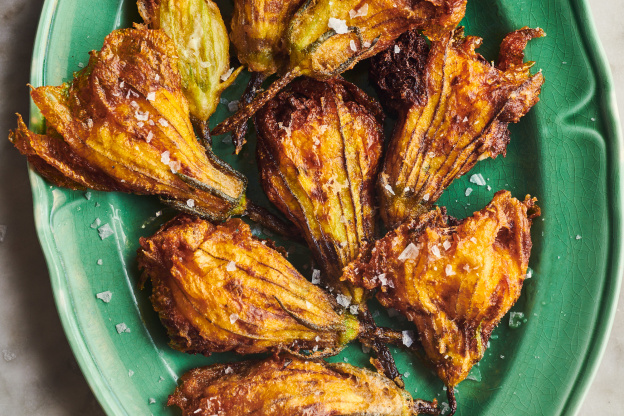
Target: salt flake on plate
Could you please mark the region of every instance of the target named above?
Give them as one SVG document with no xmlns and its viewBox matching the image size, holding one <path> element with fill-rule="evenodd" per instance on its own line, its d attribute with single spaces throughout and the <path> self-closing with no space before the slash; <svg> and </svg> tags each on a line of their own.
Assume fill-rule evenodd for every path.
<svg viewBox="0 0 624 416">
<path fill-rule="evenodd" d="M 329 28 L 333 29 L 337 34 L 344 34 L 348 33 L 348 27 L 345 20 L 335 18 L 331 17 L 333 18 L 329 18 L 328 24 Z"/>
</svg>

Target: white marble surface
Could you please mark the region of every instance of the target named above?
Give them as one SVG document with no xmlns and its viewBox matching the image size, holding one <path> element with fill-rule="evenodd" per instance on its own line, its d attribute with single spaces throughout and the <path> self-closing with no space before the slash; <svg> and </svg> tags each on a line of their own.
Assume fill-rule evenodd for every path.
<svg viewBox="0 0 624 416">
<path fill-rule="evenodd" d="M 45 262 L 35 232 L 32 214 L 32 201 L 27 174 L 23 159 L 4 137 L 7 131 L 15 126 L 15 112 L 28 114 L 28 91 L 26 86 L 29 77 L 30 59 L 37 22 L 43 0 L 0 0 L 0 95 L 0 159 L 0 224 L 7 225 L 6 235 L 0 243 L 0 383 L 0 415 L 28 416 L 104 415 L 80 371 L 65 338 L 54 304 Z M 624 413 L 624 397 L 619 390 L 624 381 L 624 314 L 618 309 L 615 322 L 603 360 L 579 414 L 619 415 Z M 623 0 L 589 0 L 600 36 L 610 64 L 620 108 L 624 110 L 624 28 L 621 24 L 624 8 Z M 620 119 L 624 121 L 624 112 L 620 109 Z"/>
</svg>

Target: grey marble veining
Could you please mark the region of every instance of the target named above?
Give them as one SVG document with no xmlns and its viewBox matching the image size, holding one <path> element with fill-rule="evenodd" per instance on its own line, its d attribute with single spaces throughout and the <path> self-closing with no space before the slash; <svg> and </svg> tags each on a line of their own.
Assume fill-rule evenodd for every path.
<svg viewBox="0 0 624 416">
<path fill-rule="evenodd" d="M 33 40 L 43 0 L 0 0 L 0 93 L 3 98 L 0 102 L 0 224 L 8 226 L 4 238 L 0 235 L 0 343 L 0 415 L 28 416 L 104 415 L 80 371 L 65 338 L 54 303 L 46 266 L 35 231 L 32 214 L 32 199 L 24 160 L 5 138 L 6 132 L 15 126 L 15 113 L 28 114 L 28 82 Z M 624 397 L 619 390 L 624 381 L 624 313 L 618 309 L 614 326 L 601 364 L 579 414 L 619 415 L 624 413 Z M 608 57 L 618 98 L 621 104 L 620 119 L 624 121 L 624 26 L 620 24 L 624 11 L 624 3 L 620 0 L 589 0 L 595 18 L 597 29 Z"/>
</svg>

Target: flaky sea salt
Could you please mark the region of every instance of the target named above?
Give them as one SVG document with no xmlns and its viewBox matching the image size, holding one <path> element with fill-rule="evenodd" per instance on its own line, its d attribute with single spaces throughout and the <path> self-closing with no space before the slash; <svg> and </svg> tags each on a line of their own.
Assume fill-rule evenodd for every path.
<svg viewBox="0 0 624 416">
<path fill-rule="evenodd" d="M 85 192 L 84 195 L 85 199 L 90 200 L 92 195 L 91 192 Z"/>
<path fill-rule="evenodd" d="M 194 199 L 188 199 L 186 202 L 186 203 L 189 208 L 193 208 L 195 206 L 195 202 Z"/>
<path fill-rule="evenodd" d="M 102 259 L 98 259 L 96 263 L 96 264 L 101 266 L 102 264 L 103 266 L 103 261 Z"/>
<path fill-rule="evenodd" d="M 153 137 L 153 135 L 152 131 L 149 131 L 147 136 L 146 138 L 146 142 L 149 143 L 150 143 Z"/>
<path fill-rule="evenodd" d="M 410 242 L 407 246 L 398 257 L 398 260 L 404 262 L 409 259 L 414 260 L 417 256 L 419 252 L 419 250 L 417 246 Z"/>
<path fill-rule="evenodd" d="M 329 28 L 334 30 L 337 34 L 344 34 L 348 32 L 348 27 L 345 20 L 335 18 L 331 17 L 333 18 L 329 18 L 328 24 Z"/>
<path fill-rule="evenodd" d="M 92 224 L 89 226 L 93 229 L 94 229 L 98 228 L 101 224 L 101 220 L 98 218 L 96 218 Z"/>
<path fill-rule="evenodd" d="M 102 226 L 98 228 L 98 233 L 101 240 L 103 240 L 109 237 L 115 233 L 108 223 L 107 223 Z"/>
<path fill-rule="evenodd" d="M 234 261 L 230 261 L 227 265 L 225 270 L 231 272 L 236 270 L 236 263 Z"/>
<path fill-rule="evenodd" d="M 351 314 L 353 315 L 357 315 L 359 311 L 359 309 L 358 305 L 350 305 L 349 309 Z"/>
<path fill-rule="evenodd" d="M 580 235 L 576 235 L 575 238 L 577 240 L 581 240 L 582 238 L 582 236 Z"/>
<path fill-rule="evenodd" d="M 531 268 L 527 268 L 527 273 L 526 271 L 525 279 L 529 279 L 532 278 L 533 274 L 533 270 Z"/>
<path fill-rule="evenodd" d="M 221 76 L 221 81 L 225 82 L 226 81 L 228 80 L 234 71 L 234 67 L 231 67 L 228 71 Z"/>
<path fill-rule="evenodd" d="M 239 319 L 239 315 L 235 313 L 232 313 L 229 317 L 231 324 L 233 324 Z"/>
<path fill-rule="evenodd" d="M 389 184 L 387 184 L 383 187 L 392 195 L 395 195 L 395 193 L 392 188 Z"/>
<path fill-rule="evenodd" d="M 129 370 L 128 372 L 128 376 L 131 377 L 134 375 L 134 371 L 133 370 Z"/>
<path fill-rule="evenodd" d="M 511 311 L 509 317 L 509 327 L 515 329 L 520 327 L 523 322 L 524 318 L 525 318 L 524 313 L 520 312 L 515 312 Z"/>
<path fill-rule="evenodd" d="M 484 186 L 486 185 L 486 181 L 485 180 L 481 174 L 474 174 L 470 177 L 469 181 L 479 186 Z"/>
<path fill-rule="evenodd" d="M 401 50 L 399 46 L 398 45 L 394 45 L 394 53 L 396 54 L 400 53 Z"/>
<path fill-rule="evenodd" d="M 17 356 L 15 353 L 7 349 L 3 349 L 2 351 L 3 359 L 7 362 L 13 361 Z"/>
<path fill-rule="evenodd" d="M 229 366 L 225 369 L 224 373 L 227 374 L 231 374 L 235 371 L 230 367 Z"/>
<path fill-rule="evenodd" d="M 153 398 L 149 398 L 149 404 L 155 404 L 156 402 L 157 401 Z"/>
<path fill-rule="evenodd" d="M 470 195 L 473 191 L 474 190 L 470 187 L 468 187 L 467 189 L 466 187 L 465 194 L 466 197 Z"/>
<path fill-rule="evenodd" d="M 321 271 L 317 269 L 314 269 L 312 273 L 312 277 L 311 282 L 316 285 L 320 284 L 320 277 Z"/>
<path fill-rule="evenodd" d="M 349 15 L 351 19 L 354 19 L 358 17 L 364 17 L 368 15 L 369 7 L 368 3 L 363 5 L 357 11 L 353 9 L 349 11 Z"/>
<path fill-rule="evenodd" d="M 158 121 L 159 124 L 164 127 L 168 127 L 169 125 L 168 121 L 166 119 L 162 118 L 161 117 Z"/>
<path fill-rule="evenodd" d="M 169 164 L 170 160 L 170 152 L 168 151 L 164 151 L 161 155 L 161 162 L 167 165 Z"/>
<path fill-rule="evenodd" d="M 150 101 L 154 101 L 156 98 L 156 94 L 155 92 L 151 92 L 147 94 L 146 98 Z"/>
<path fill-rule="evenodd" d="M 402 340 L 403 344 L 407 347 L 409 347 L 413 344 L 414 340 L 414 332 L 410 330 L 406 330 L 402 331 Z"/>
<path fill-rule="evenodd" d="M 456 273 L 453 269 L 452 265 L 448 264 L 447 263 L 445 270 L 446 275 L 448 276 L 452 276 L 456 274 Z"/>
<path fill-rule="evenodd" d="M 116 324 L 115 327 L 118 334 L 126 333 L 130 333 L 131 331 L 126 324 L 122 322 L 123 323 Z"/>
<path fill-rule="evenodd" d="M 346 308 L 349 307 L 352 298 L 349 296 L 344 295 L 342 294 L 338 294 L 336 297 L 337 303 Z"/>
<path fill-rule="evenodd" d="M 239 107 L 239 101 L 235 100 L 228 102 L 228 109 L 230 112 L 234 112 L 238 111 Z"/>
<path fill-rule="evenodd" d="M 448 240 L 443 242 L 443 247 L 445 250 L 449 250 L 447 249 L 451 248 L 452 245 Z"/>
<path fill-rule="evenodd" d="M 354 40 L 350 40 L 350 49 L 355 52 L 356 50 L 357 52 L 357 47 L 355 42 Z"/>
<path fill-rule="evenodd" d="M 434 256 L 439 257 L 437 258 L 441 257 L 441 254 L 438 246 L 436 245 L 435 245 L 431 247 L 431 251 Z"/>
<path fill-rule="evenodd" d="M 112 292 L 108 291 L 104 291 L 96 294 L 96 298 L 101 300 L 105 303 L 109 303 L 111 301 L 112 297 Z"/>
</svg>

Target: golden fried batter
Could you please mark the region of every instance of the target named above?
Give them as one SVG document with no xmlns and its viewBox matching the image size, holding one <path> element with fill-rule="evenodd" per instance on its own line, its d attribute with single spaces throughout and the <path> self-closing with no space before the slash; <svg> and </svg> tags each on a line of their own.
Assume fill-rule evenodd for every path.
<svg viewBox="0 0 624 416">
<path fill-rule="evenodd" d="M 359 323 L 349 314 L 340 315 L 335 312 L 333 299 L 298 273 L 290 263 L 266 242 L 254 238 L 248 225 L 236 218 L 216 226 L 207 221 L 186 216 L 179 216 L 165 225 L 158 233 L 148 239 L 142 238 L 138 256 L 139 267 L 143 270 L 144 279 L 151 279 L 153 288 L 152 302 L 171 338 L 171 346 L 183 352 L 209 354 L 213 352 L 234 351 L 243 354 L 285 350 L 296 353 L 300 350 L 310 350 L 321 355 L 334 354 L 359 334 Z"/>
<path fill-rule="evenodd" d="M 208 132 L 207 120 L 215 112 L 221 94 L 236 78 L 242 67 L 233 72 L 230 70 L 229 53 L 229 41 L 226 27 L 218 7 L 212 0 L 137 0 L 138 9 L 145 22 L 153 29 L 161 29 L 172 39 L 179 58 L 178 65 L 181 78 L 182 89 L 189 102 L 190 113 L 201 130 Z"/>
<path fill-rule="evenodd" d="M 289 89 L 282 92 L 259 111 L 255 119 L 258 137 L 257 158 L 263 188 L 270 200 L 299 227 L 322 270 L 325 282 L 335 288 L 345 266 L 358 256 L 362 243 L 374 238 L 374 188 L 383 138 L 381 108 L 356 86 L 341 79 L 322 82 L 309 78 L 303 78 L 293 83 Z M 361 291 L 344 290 L 354 303 L 361 303 Z"/>
<path fill-rule="evenodd" d="M 540 90 L 544 80 L 541 72 L 532 76 L 529 71 L 534 62 L 523 63 L 523 50 L 528 40 L 545 35 L 541 29 L 524 28 L 508 35 L 501 46 L 498 67 L 491 64 L 474 51 L 481 43 L 481 38 L 465 36 L 460 28 L 439 41 L 433 41 L 430 51 L 425 41 L 417 32 L 410 32 L 402 36 L 395 47 L 375 57 L 371 65 L 371 76 L 375 81 L 384 103 L 400 114 L 385 158 L 382 173 L 379 178 L 378 188 L 381 198 L 381 215 L 388 227 L 393 228 L 409 217 L 425 213 L 455 178 L 468 172 L 479 160 L 503 154 L 509 140 L 508 123 L 518 121 L 539 99 Z"/>
<path fill-rule="evenodd" d="M 439 376 L 447 386 L 451 399 L 454 387 L 467 376 L 472 366 L 482 358 L 492 330 L 518 299 L 527 270 L 531 246 L 530 228 L 533 217 L 539 215 L 539 208 L 534 205 L 535 200 L 527 196 L 523 203 L 512 197 L 508 191 L 499 191 L 487 207 L 461 222 L 444 216 L 439 208 L 407 221 L 378 241 L 368 256 L 364 256 L 347 267 L 344 278 L 368 289 L 379 288 L 377 298 L 383 306 L 395 308 L 416 324 L 421 341 Z"/>
<path fill-rule="evenodd" d="M 259 415 L 268 416 L 300 416 L 304 415 L 325 416 L 352 415 L 405 416 L 436 412 L 436 404 L 414 399 L 407 392 L 399 388 L 388 379 L 373 372 L 342 363 L 331 364 L 281 356 L 257 362 L 251 361 L 226 364 L 218 364 L 192 370 L 181 377 L 179 386 L 169 398 L 168 405 L 181 407 L 183 416 L 210 416 L 214 415 L 227 416 Z"/>
<path fill-rule="evenodd" d="M 466 0 L 309 0 L 302 5 L 291 20 L 287 34 L 287 43 L 290 62 L 281 70 L 282 78 L 272 84 L 270 88 L 213 130 L 214 134 L 221 134 L 235 129 L 249 118 L 281 89 L 296 77 L 304 75 L 320 79 L 332 78 L 353 67 L 357 62 L 370 57 L 386 48 L 401 34 L 412 29 L 423 30 L 434 38 L 455 27 L 464 16 Z"/>
<path fill-rule="evenodd" d="M 102 51 L 92 53 L 88 66 L 76 76 L 71 84 L 39 87 L 32 90 L 31 96 L 45 118 L 48 126 L 46 135 L 33 134 L 19 117 L 17 129 L 11 133 L 9 138 L 22 153 L 28 156 L 40 173 L 57 185 L 78 188 L 131 192 L 139 194 L 155 194 L 180 209 L 189 210 L 208 217 L 223 218 L 243 212 L 246 205 L 244 194 L 246 179 L 219 159 L 197 142 L 190 123 L 188 104 L 181 90 L 175 46 L 163 32 L 139 27 L 118 30 L 106 37 Z"/>
<path fill-rule="evenodd" d="M 288 55 L 287 44 L 285 39 L 289 23 L 294 13 L 305 0 L 234 0 L 234 11 L 231 24 L 231 40 L 235 47 L 239 61 L 247 66 L 250 71 L 260 73 L 267 76 L 275 73 L 288 64 Z"/>
</svg>

